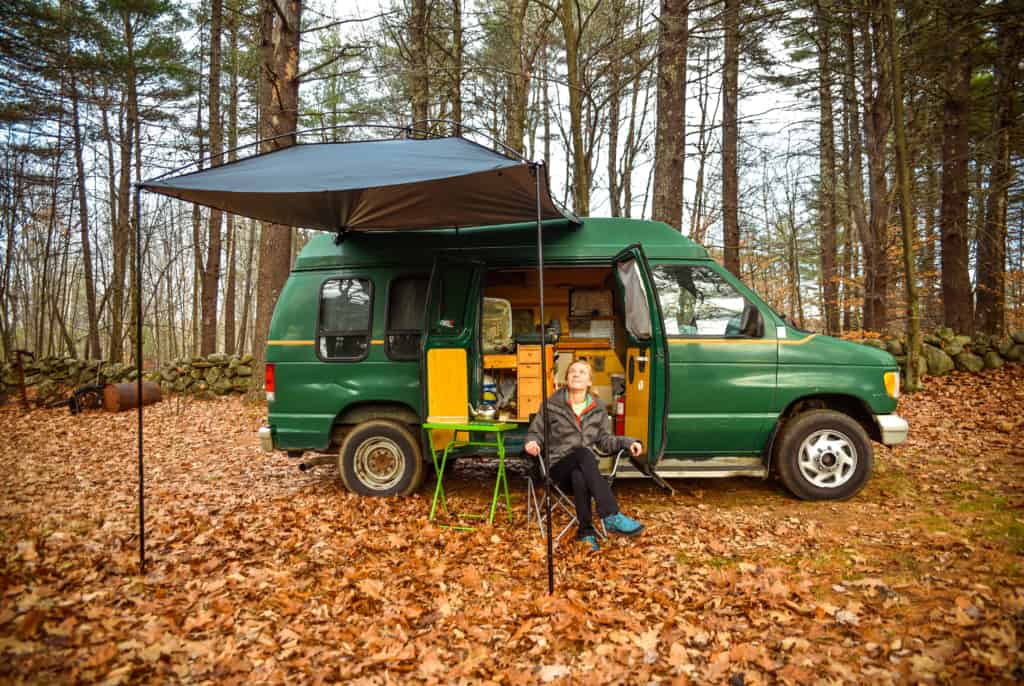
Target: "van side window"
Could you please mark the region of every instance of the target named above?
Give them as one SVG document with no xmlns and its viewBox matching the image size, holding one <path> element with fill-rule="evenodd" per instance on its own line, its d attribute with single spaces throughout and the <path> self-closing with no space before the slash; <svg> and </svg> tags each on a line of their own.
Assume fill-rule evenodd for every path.
<svg viewBox="0 0 1024 686">
<path fill-rule="evenodd" d="M 667 335 L 680 337 L 697 336 L 736 338 L 758 338 L 763 336 L 763 321 L 757 308 L 720 274 L 708 267 L 680 265 L 658 265 L 653 267 L 653 278 L 661 305 Z"/>
<path fill-rule="evenodd" d="M 361 278 L 337 278 L 324 281 L 321 291 L 317 347 L 321 358 L 327 360 L 357 360 L 365 357 L 369 346 L 371 325 L 372 285 L 370 280 Z"/>
<path fill-rule="evenodd" d="M 389 287 L 386 329 L 386 350 L 389 357 L 395 360 L 416 360 L 419 356 L 421 336 L 429 280 L 425 277 L 403 277 L 392 280 Z"/>
</svg>

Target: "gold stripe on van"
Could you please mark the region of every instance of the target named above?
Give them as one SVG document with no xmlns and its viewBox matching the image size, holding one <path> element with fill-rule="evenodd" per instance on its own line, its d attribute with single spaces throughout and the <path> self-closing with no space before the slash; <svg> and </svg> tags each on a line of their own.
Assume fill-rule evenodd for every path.
<svg viewBox="0 0 1024 686">
<path fill-rule="evenodd" d="M 375 345 L 382 345 L 386 342 L 382 339 L 380 340 L 371 340 L 371 343 Z"/>
<path fill-rule="evenodd" d="M 311 340 L 268 340 L 266 345 L 289 346 L 311 346 L 315 344 L 315 341 Z"/>
<path fill-rule="evenodd" d="M 669 339 L 669 345 L 709 344 L 752 345 L 779 344 L 777 345 L 801 345 L 807 343 L 819 334 L 810 334 L 802 339 L 796 340 L 758 339 L 757 340 L 747 339 L 712 338 L 706 339 L 697 338 L 689 339 Z"/>
</svg>

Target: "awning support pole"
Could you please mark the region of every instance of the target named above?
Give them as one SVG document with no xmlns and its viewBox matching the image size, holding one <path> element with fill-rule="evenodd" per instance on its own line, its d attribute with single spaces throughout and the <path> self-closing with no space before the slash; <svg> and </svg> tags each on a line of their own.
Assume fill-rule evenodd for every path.
<svg viewBox="0 0 1024 686">
<path fill-rule="evenodd" d="M 544 428 L 544 448 L 541 455 L 544 461 L 545 489 L 545 508 L 547 524 L 546 540 L 547 552 L 548 592 L 553 595 L 554 589 L 552 519 L 550 496 L 551 492 L 549 450 L 551 445 L 550 436 L 548 407 L 546 354 L 547 346 L 546 324 L 544 308 L 544 271 L 541 197 L 540 176 L 543 166 L 535 162 L 530 164 L 535 178 L 536 192 L 538 277 L 539 313 L 541 329 L 542 413 L 542 420 Z"/>
<path fill-rule="evenodd" d="M 139 520 L 139 565 L 140 575 L 145 575 L 145 534 L 143 444 L 143 355 L 142 292 L 142 249 L 140 215 L 141 186 L 135 183 L 134 221 L 136 244 L 136 306 L 135 310 L 136 326 L 136 342 L 137 398 L 138 474 Z"/>
</svg>

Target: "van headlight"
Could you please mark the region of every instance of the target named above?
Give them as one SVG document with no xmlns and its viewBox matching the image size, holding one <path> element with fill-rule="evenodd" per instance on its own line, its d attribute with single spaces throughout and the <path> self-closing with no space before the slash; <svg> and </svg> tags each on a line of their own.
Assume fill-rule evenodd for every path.
<svg viewBox="0 0 1024 686">
<path fill-rule="evenodd" d="M 894 399 L 898 399 L 900 395 L 900 375 L 898 371 L 889 371 L 884 373 L 884 384 L 887 394 Z"/>
</svg>

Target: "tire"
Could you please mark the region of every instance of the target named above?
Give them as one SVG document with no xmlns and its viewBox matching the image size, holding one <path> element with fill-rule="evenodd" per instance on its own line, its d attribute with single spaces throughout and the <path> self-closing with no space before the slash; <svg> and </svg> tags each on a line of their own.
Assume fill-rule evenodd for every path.
<svg viewBox="0 0 1024 686">
<path fill-rule="evenodd" d="M 773 457 L 782 482 L 793 495 L 804 500 L 846 500 L 861 491 L 870 478 L 873 467 L 873 455 L 871 443 L 862 426 L 849 416 L 832 410 L 814 410 L 799 415 L 785 423 Z"/>
<path fill-rule="evenodd" d="M 384 420 L 371 420 L 359 424 L 347 434 L 339 450 L 338 464 L 342 482 L 348 490 L 361 495 L 374 496 L 408 495 L 416 491 L 423 479 L 424 469 L 419 443 L 410 429 L 400 423 Z"/>
</svg>

